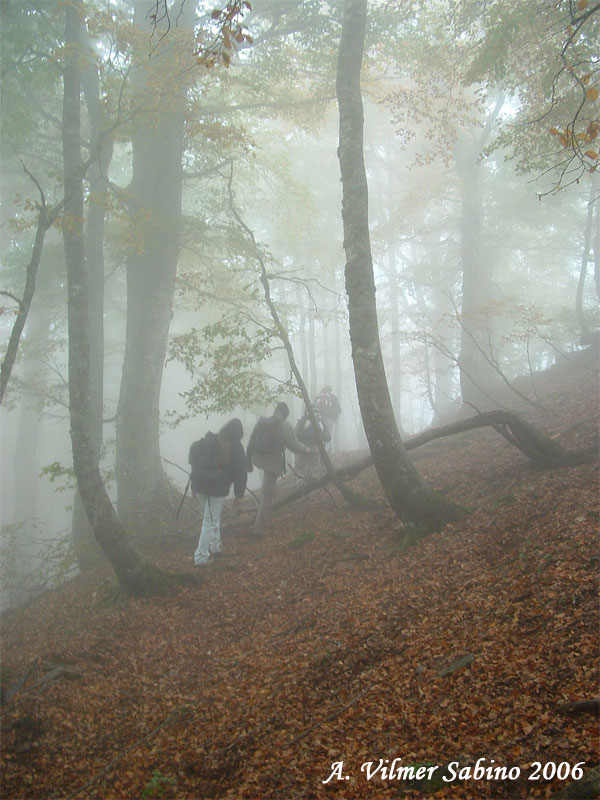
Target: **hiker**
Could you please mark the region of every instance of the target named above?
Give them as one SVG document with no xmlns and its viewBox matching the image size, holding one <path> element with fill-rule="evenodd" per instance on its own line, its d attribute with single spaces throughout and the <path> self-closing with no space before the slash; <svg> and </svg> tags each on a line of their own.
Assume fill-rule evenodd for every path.
<svg viewBox="0 0 600 800">
<path fill-rule="evenodd" d="M 271 417 L 261 417 L 256 424 L 249 439 L 247 449 L 247 468 L 250 473 L 254 466 L 263 470 L 262 488 L 259 506 L 254 524 L 254 535 L 260 539 L 266 532 L 270 510 L 274 500 L 277 480 L 285 473 L 285 448 L 295 453 L 303 452 L 308 453 L 308 449 L 298 442 L 291 426 L 287 421 L 289 414 L 289 408 L 285 402 L 278 402 Z"/>
<path fill-rule="evenodd" d="M 328 441 L 331 442 L 333 435 L 333 429 L 341 413 L 341 407 L 338 398 L 333 392 L 333 388 L 329 385 L 325 385 L 316 398 L 314 404 L 320 414 L 329 438 Z"/>
<path fill-rule="evenodd" d="M 233 418 L 222 427 L 218 434 L 209 432 L 200 440 L 193 443 L 190 449 L 189 462 L 192 466 L 190 480 L 192 491 L 203 506 L 203 519 L 198 545 L 194 555 L 194 564 L 199 567 L 205 565 L 211 556 L 222 553 L 222 545 L 220 531 L 220 519 L 225 499 L 229 493 L 232 482 L 234 487 L 235 502 L 240 502 L 245 493 L 247 478 L 246 455 L 241 441 L 244 434 L 242 422 L 237 418 Z"/>
<path fill-rule="evenodd" d="M 308 453 L 301 452 L 296 454 L 295 469 L 299 481 L 317 478 L 320 472 L 321 458 L 318 443 L 319 436 L 325 446 L 331 440 L 320 413 L 314 405 L 312 411 L 317 422 L 318 432 L 316 432 L 305 408 L 303 416 L 298 421 L 294 430 L 297 439 L 308 448 Z"/>
</svg>

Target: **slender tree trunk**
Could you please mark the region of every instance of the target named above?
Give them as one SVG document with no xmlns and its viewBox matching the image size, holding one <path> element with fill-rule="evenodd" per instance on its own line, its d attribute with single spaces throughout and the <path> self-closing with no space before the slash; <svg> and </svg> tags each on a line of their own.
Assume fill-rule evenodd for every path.
<svg viewBox="0 0 600 800">
<path fill-rule="evenodd" d="M 323 370 L 322 379 L 317 390 L 318 393 L 321 385 L 327 385 L 331 383 L 330 373 L 331 369 L 329 334 L 330 330 L 329 325 L 329 321 L 323 318 L 322 325 L 323 357 Z"/>
<path fill-rule="evenodd" d="M 300 289 L 298 286 L 296 294 L 298 307 L 300 312 L 299 333 L 299 340 L 301 359 L 301 373 L 304 381 L 308 381 L 308 355 L 307 348 L 306 325 L 306 315 L 302 303 L 302 298 Z"/>
<path fill-rule="evenodd" d="M 594 278 L 597 300 L 600 301 L 600 203 L 597 199 L 595 203 L 596 209 L 595 219 L 594 250 Z M 598 179 L 598 172 L 594 173 L 597 181 Z"/>
<path fill-rule="evenodd" d="M 127 257 L 127 308 L 126 341 L 116 429 L 116 467 L 119 513 L 127 524 L 136 526 L 155 517 L 156 507 L 168 501 L 167 483 L 160 457 L 159 434 L 159 400 L 171 317 L 178 255 L 182 197 L 182 163 L 184 132 L 186 81 L 190 78 L 189 63 L 175 57 L 192 51 L 179 38 L 182 30 L 188 33 L 195 6 L 191 0 L 182 6 L 177 27 L 149 58 L 149 38 L 141 37 L 133 71 L 134 105 L 139 111 L 134 118 L 132 179 L 129 189 L 133 244 Z M 135 5 L 135 24 L 140 29 L 149 27 L 148 15 L 154 9 L 154 0 L 146 0 Z"/>
<path fill-rule="evenodd" d="M 455 404 L 453 398 L 453 377 L 454 363 L 445 352 L 451 352 L 451 332 L 449 323 L 453 310 L 447 295 L 441 290 L 439 285 L 434 282 L 433 291 L 433 319 L 432 324 L 434 340 L 440 343 L 442 347 L 434 345 L 433 357 L 435 381 L 434 398 L 434 418 L 432 425 L 441 425 L 455 409 Z"/>
<path fill-rule="evenodd" d="M 308 313 L 308 342 L 309 364 L 309 391 L 311 399 L 314 399 L 318 391 L 317 384 L 317 367 L 315 335 L 315 316 L 314 309 L 311 308 Z"/>
<path fill-rule="evenodd" d="M 230 205 L 231 211 L 239 224 L 247 233 L 260 268 L 259 279 L 263 287 L 264 297 L 278 336 L 284 347 L 291 371 L 294 377 L 305 406 L 307 416 L 314 428 L 318 428 L 317 419 L 313 409 L 311 396 L 298 367 L 287 329 L 283 324 L 273 298 L 265 261 L 252 231 L 244 222 L 235 207 L 231 185 L 233 176 L 233 170 L 229 182 Z M 371 504 L 366 502 L 335 478 L 335 471 L 325 447 L 324 443 L 319 437 L 316 443 L 326 472 L 345 499 L 355 506 L 367 507 Z"/>
<path fill-rule="evenodd" d="M 365 430 L 377 472 L 388 501 L 396 513 L 406 524 L 422 526 L 428 530 L 440 528 L 443 524 L 460 516 L 460 510 L 436 493 L 421 477 L 411 462 L 398 432 L 386 379 L 379 338 L 373 269 L 368 222 L 368 193 L 363 150 L 363 116 L 360 77 L 366 20 L 367 0 L 346 0 L 337 69 L 337 93 L 340 115 L 338 152 L 342 177 L 344 244 L 346 255 L 346 287 L 348 298 L 352 353 L 358 397 Z"/>
<path fill-rule="evenodd" d="M 163 591 L 167 586 L 167 578 L 132 547 L 115 512 L 99 472 L 93 442 L 91 400 L 91 382 L 88 295 L 88 276 L 85 264 L 83 224 L 83 187 L 80 158 L 80 96 L 81 88 L 79 38 L 79 18 L 81 4 L 70 3 L 65 6 L 65 58 L 63 72 L 64 86 L 62 131 L 65 196 L 63 238 L 67 280 L 68 350 L 69 378 L 69 408 L 74 470 L 81 499 L 97 540 L 115 572 L 121 587 L 128 593 L 140 595 Z"/>
<path fill-rule="evenodd" d="M 481 351 L 488 353 L 488 343 L 491 332 L 487 329 L 492 322 L 486 310 L 490 297 L 490 274 L 483 262 L 481 245 L 482 229 L 482 197 L 481 193 L 478 138 L 471 132 L 465 132 L 460 137 L 455 149 L 455 163 L 460 180 L 461 200 L 460 235 L 461 239 L 462 289 L 460 364 L 460 383 L 463 402 L 478 408 L 489 405 L 489 398 L 482 393 L 483 388 L 489 395 L 493 384 L 493 375 Z"/>
<path fill-rule="evenodd" d="M 90 191 L 88 200 L 89 204 L 85 229 L 85 252 L 88 277 L 88 302 L 90 333 L 90 348 L 92 436 L 95 458 L 99 464 L 103 434 L 104 311 L 104 228 L 109 187 L 107 174 L 112 154 L 112 141 L 103 141 L 104 116 L 100 99 L 100 87 L 97 66 L 88 54 L 86 63 L 82 71 L 82 85 L 90 123 L 90 150 L 97 155 L 88 172 Z M 100 552 L 78 492 L 76 492 L 73 508 L 72 523 L 72 534 L 80 568 L 84 569 L 90 566 L 98 559 Z M 87 53 L 87 39 L 85 29 L 82 25 L 81 31 L 83 52 Z"/>
<path fill-rule="evenodd" d="M 16 358 L 21 338 L 26 322 L 35 291 L 37 276 L 42 254 L 45 236 L 63 208 L 65 201 L 61 201 L 49 210 L 47 206 L 44 193 L 37 182 L 30 173 L 26 170 L 29 177 L 34 181 L 40 193 L 40 205 L 35 238 L 31 258 L 26 270 L 25 285 L 22 298 L 18 299 L 19 311 L 14 322 L 2 363 L 0 367 L 0 405 L 3 400 Z"/>
<path fill-rule="evenodd" d="M 400 339 L 399 333 L 401 325 L 400 320 L 398 276 L 395 241 L 390 240 L 387 244 L 388 254 L 388 276 L 390 309 L 392 364 L 392 403 L 399 432 L 403 433 L 401 417 L 402 403 L 402 380 L 401 376 L 402 370 L 401 360 Z"/>
<path fill-rule="evenodd" d="M 491 299 L 491 270 L 488 259 L 484 258 L 482 245 L 483 229 L 483 205 L 481 179 L 480 156 L 491 133 L 493 124 L 504 102 L 501 96 L 489 117 L 482 133 L 478 136 L 472 131 L 461 132 L 455 147 L 455 162 L 460 181 L 461 193 L 461 216 L 460 221 L 461 243 L 461 259 L 463 272 L 461 321 L 460 380 L 463 403 L 479 408 L 489 406 L 489 398 L 498 382 L 498 375 L 490 363 L 496 356 L 490 349 L 493 335 L 491 316 L 486 307 Z"/>
<path fill-rule="evenodd" d="M 42 402 L 35 392 L 37 387 L 43 392 L 47 371 L 37 358 L 27 357 L 27 349 L 21 366 L 22 376 L 26 387 L 31 386 L 33 391 L 26 390 L 21 399 L 13 466 L 14 484 L 14 508 L 13 521 L 23 526 L 18 532 L 15 544 L 17 551 L 10 554 L 14 561 L 14 570 L 8 588 L 10 604 L 16 606 L 28 600 L 34 587 L 32 579 L 34 560 L 42 546 L 34 526 L 38 510 L 39 478 L 40 467 L 39 454 Z M 48 335 L 51 319 L 48 307 L 34 300 L 27 320 L 26 341 L 34 351 Z"/>
<path fill-rule="evenodd" d="M 580 272 L 576 293 L 576 300 L 575 304 L 577 317 L 580 327 L 582 341 L 589 335 L 589 327 L 584 310 L 584 292 L 588 266 L 592 249 L 594 249 L 594 254 L 596 261 L 598 257 L 595 244 L 593 243 L 594 229 L 594 214 L 598 215 L 597 206 L 598 204 L 597 199 L 599 183 L 598 178 L 598 173 L 595 172 L 591 177 L 590 184 L 590 191 L 584 235 L 583 250 Z"/>
<path fill-rule="evenodd" d="M 334 319 L 335 341 L 335 393 L 343 404 L 343 375 L 341 346 L 341 336 L 339 319 Z M 344 433 L 347 427 L 348 410 L 342 407 L 342 411 L 334 428 L 333 434 L 332 451 L 337 452 L 341 450 L 340 443 L 342 440 L 346 444 Z"/>
</svg>

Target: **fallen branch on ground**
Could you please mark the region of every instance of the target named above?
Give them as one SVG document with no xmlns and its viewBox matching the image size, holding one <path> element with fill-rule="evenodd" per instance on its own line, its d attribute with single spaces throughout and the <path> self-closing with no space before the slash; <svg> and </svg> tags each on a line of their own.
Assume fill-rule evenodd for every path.
<svg viewBox="0 0 600 800">
<path fill-rule="evenodd" d="M 558 707 L 557 711 L 561 713 L 574 714 L 589 712 L 592 712 L 599 716 L 600 712 L 600 698 L 589 699 L 591 700 L 578 701 L 564 704 Z"/>
<path fill-rule="evenodd" d="M 492 427 L 512 444 L 524 453 L 537 467 L 550 468 L 573 466 L 594 461 L 597 456 L 596 448 L 568 451 L 557 442 L 512 412 L 496 410 L 445 425 L 429 429 L 405 441 L 406 450 L 415 449 L 431 441 L 482 427 Z M 330 477 L 326 475 L 318 479 L 308 481 L 273 505 L 273 510 L 277 510 L 305 496 L 314 490 L 325 487 L 330 481 Z M 359 461 L 336 470 L 335 475 L 340 480 L 353 478 L 373 464 L 372 456 L 368 455 Z"/>
</svg>

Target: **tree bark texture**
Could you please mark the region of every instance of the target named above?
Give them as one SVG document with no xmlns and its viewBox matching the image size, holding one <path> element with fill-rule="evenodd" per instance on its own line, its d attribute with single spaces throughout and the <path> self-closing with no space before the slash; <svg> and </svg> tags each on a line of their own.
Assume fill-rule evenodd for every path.
<svg viewBox="0 0 600 800">
<path fill-rule="evenodd" d="M 160 457 L 159 436 L 159 402 L 172 308 L 178 255 L 182 199 L 182 162 L 185 114 L 185 91 L 190 74 L 176 54 L 192 52 L 180 41 L 181 31 L 188 29 L 194 12 L 194 2 L 183 4 L 177 27 L 149 58 L 149 37 L 141 35 L 132 73 L 135 111 L 134 119 L 132 180 L 128 190 L 131 228 L 131 241 L 127 258 L 127 306 L 126 339 L 116 430 L 116 466 L 119 514 L 130 526 L 154 515 L 156 504 L 164 500 L 167 484 Z M 140 30 L 148 25 L 148 13 L 154 8 L 153 0 L 135 4 L 135 23 Z"/>
<path fill-rule="evenodd" d="M 400 336 L 399 279 L 396 254 L 396 242 L 390 239 L 387 243 L 388 267 L 388 277 L 390 308 L 391 342 L 391 356 L 392 403 L 399 432 L 403 432 L 402 419 L 402 364 L 400 342 Z M 391 186 L 389 195 L 392 196 Z"/>
<path fill-rule="evenodd" d="M 422 478 L 410 461 L 399 434 L 387 384 L 379 338 L 375 288 L 368 222 L 368 192 L 363 150 L 363 113 L 360 86 L 360 75 L 366 23 L 366 0 L 346 0 L 339 51 L 336 84 L 340 118 L 338 155 L 340 162 L 343 197 L 342 212 L 346 258 L 345 276 L 348 299 L 352 354 L 359 404 L 366 434 L 378 476 L 391 507 L 405 523 L 423 526 L 428 529 L 439 529 L 443 524 L 460 516 L 459 509 L 436 493 Z"/>
<path fill-rule="evenodd" d="M 88 294 L 88 276 L 86 271 L 83 226 L 83 187 L 80 157 L 80 99 L 81 85 L 79 41 L 79 18 L 82 5 L 70 3 L 65 6 L 65 44 L 63 118 L 62 130 L 65 198 L 63 230 L 64 251 L 67 274 L 68 354 L 69 372 L 69 411 L 74 470 L 81 499 L 97 540 L 115 572 L 121 587 L 128 593 L 139 595 L 160 591 L 166 584 L 159 571 L 143 558 L 131 545 L 111 503 L 99 471 L 93 441 L 91 405 L 91 385 Z"/>
<path fill-rule="evenodd" d="M 86 63 L 81 73 L 82 87 L 90 124 L 90 151 L 96 156 L 87 173 L 89 181 L 88 211 L 85 227 L 85 257 L 88 276 L 88 304 L 90 339 L 90 351 L 92 438 L 95 456 L 99 464 L 103 434 L 104 315 L 104 229 L 109 187 L 107 174 L 112 154 L 112 140 L 106 138 L 104 115 L 100 98 L 100 85 L 97 67 L 90 55 L 85 28 L 82 24 L 80 31 L 82 51 L 86 54 Z M 72 535 L 80 568 L 85 569 L 97 561 L 100 553 L 79 494 L 76 492 L 73 506 L 72 525 Z"/>
</svg>

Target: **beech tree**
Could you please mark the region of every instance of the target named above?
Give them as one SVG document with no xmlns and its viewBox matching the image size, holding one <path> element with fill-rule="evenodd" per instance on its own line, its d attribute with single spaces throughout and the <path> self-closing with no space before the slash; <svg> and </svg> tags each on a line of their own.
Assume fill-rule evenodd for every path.
<svg viewBox="0 0 600 800">
<path fill-rule="evenodd" d="M 84 229 L 85 243 L 85 261 L 88 278 L 88 302 L 90 349 L 90 398 L 92 421 L 92 442 L 96 460 L 99 464 L 103 437 L 104 381 L 104 283 L 105 279 L 104 248 L 105 228 L 109 191 L 108 171 L 113 151 L 113 141 L 102 103 L 98 64 L 94 56 L 83 20 L 80 24 L 80 50 L 85 61 L 81 70 L 81 85 L 90 124 L 89 149 L 91 161 L 87 174 L 89 184 L 88 201 L 88 211 Z M 98 552 L 93 533 L 78 492 L 76 492 L 73 508 L 72 534 L 79 563 L 83 569 L 97 558 Z"/>
<path fill-rule="evenodd" d="M 503 103 L 501 98 L 488 117 L 482 131 L 463 131 L 459 134 L 454 150 L 456 168 L 460 178 L 461 206 L 460 228 L 462 275 L 461 342 L 459 361 L 462 402 L 478 409 L 493 402 L 494 388 L 499 380 L 492 367 L 494 353 L 490 352 L 493 334 L 491 315 L 488 310 L 489 304 L 492 300 L 492 272 L 489 260 L 484 257 L 482 243 L 484 235 L 480 159 Z"/>
<path fill-rule="evenodd" d="M 400 518 L 410 526 L 422 526 L 427 530 L 438 529 L 448 522 L 460 518 L 461 510 L 433 490 L 420 475 L 409 458 L 398 431 L 388 388 L 380 346 L 368 218 L 368 191 L 363 151 L 363 114 L 360 80 L 365 35 L 367 0 L 346 0 L 338 58 L 336 87 L 339 109 L 339 156 L 343 193 L 342 212 L 346 258 L 345 271 L 352 353 L 359 404 L 367 438 L 377 473 L 389 503 Z"/>
<path fill-rule="evenodd" d="M 165 591 L 174 578 L 155 567 L 133 547 L 114 509 L 100 474 L 93 441 L 91 395 L 91 355 L 88 300 L 88 275 L 86 270 L 83 223 L 83 187 L 80 149 L 81 135 L 80 112 L 81 77 L 80 24 L 81 4 L 73 2 L 65 5 L 65 48 L 63 68 L 64 89 L 62 131 L 65 200 L 63 232 L 64 250 L 67 276 L 68 352 L 69 376 L 69 408 L 73 463 L 79 494 L 95 536 L 103 552 L 113 568 L 122 589 L 129 594 L 146 595 Z"/>
<path fill-rule="evenodd" d="M 178 25 L 150 56 L 149 17 L 155 5 L 152 0 L 136 3 L 134 23 L 136 30 L 132 65 L 133 161 L 132 180 L 126 191 L 131 229 L 130 245 L 127 257 L 127 323 L 125 351 L 117 417 L 116 469 L 119 514 L 132 525 L 138 513 L 145 512 L 149 520 L 166 487 L 166 479 L 160 458 L 159 441 L 159 399 L 170 324 L 178 256 L 181 221 L 182 167 L 185 115 L 185 96 L 192 58 L 191 28 L 196 4 L 190 1 L 183 6 Z"/>
</svg>

